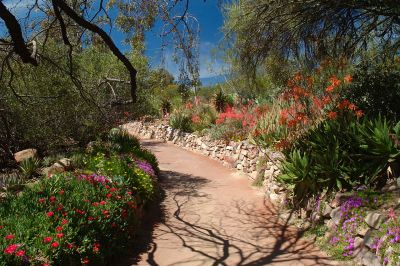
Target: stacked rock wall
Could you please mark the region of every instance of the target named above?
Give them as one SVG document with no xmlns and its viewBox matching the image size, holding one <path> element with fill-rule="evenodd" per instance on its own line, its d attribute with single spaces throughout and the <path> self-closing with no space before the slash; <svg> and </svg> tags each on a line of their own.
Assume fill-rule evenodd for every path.
<svg viewBox="0 0 400 266">
<path fill-rule="evenodd" d="M 156 139 L 172 143 L 181 147 L 204 155 L 219 161 L 228 167 L 236 169 L 246 174 L 253 180 L 259 177 L 263 176 L 263 188 L 273 203 L 278 205 L 283 203 L 286 198 L 285 189 L 276 181 L 276 177 L 280 174 L 279 165 L 284 158 L 283 154 L 279 152 L 261 148 L 251 144 L 246 140 L 239 142 L 231 141 L 229 144 L 222 141 L 211 140 L 209 136 L 198 136 L 194 134 L 180 131 L 161 123 L 148 123 L 136 121 L 124 125 L 124 128 L 134 135 L 150 139 Z"/>
</svg>

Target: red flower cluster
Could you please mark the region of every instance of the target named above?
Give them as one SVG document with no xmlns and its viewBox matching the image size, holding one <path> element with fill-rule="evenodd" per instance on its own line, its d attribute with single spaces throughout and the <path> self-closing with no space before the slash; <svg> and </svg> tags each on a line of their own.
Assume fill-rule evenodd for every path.
<svg viewBox="0 0 400 266">
<path fill-rule="evenodd" d="M 196 124 L 201 122 L 201 119 L 199 115 L 193 115 L 191 119 L 193 123 L 195 123 Z"/>
<path fill-rule="evenodd" d="M 269 110 L 268 106 L 261 106 L 255 107 L 253 102 L 250 101 L 247 105 L 244 105 L 235 109 L 233 107 L 229 106 L 226 107 L 225 112 L 220 113 L 216 121 L 216 124 L 221 124 L 230 121 L 235 120 L 241 122 L 243 128 L 249 128 L 247 129 L 253 128 L 258 120 L 265 112 Z"/>
<path fill-rule="evenodd" d="M 63 230 L 67 228 L 86 227 L 90 230 L 98 227 L 101 222 L 102 228 L 105 224 L 114 230 L 123 230 L 125 235 L 128 223 L 122 222 L 121 224 L 121 219 L 127 221 L 132 218 L 132 214 L 136 212 L 136 195 L 126 188 L 118 187 L 113 182 L 107 182 L 107 177 L 95 175 L 85 176 L 81 175 L 77 177 L 78 182 L 88 182 L 98 188 L 99 194 L 94 197 L 82 198 L 82 205 L 76 205 L 80 208 L 70 208 L 68 204 L 64 203 L 65 198 L 62 195 L 68 195 L 68 189 L 51 192 L 54 194 L 47 197 L 42 197 L 35 200 L 41 209 L 46 208 L 42 215 L 51 218 L 46 221 L 54 225 L 54 234 L 39 236 L 39 242 L 41 242 L 53 253 L 66 252 L 70 254 L 75 251 L 80 256 L 82 264 L 89 264 L 92 256 L 97 256 L 102 251 L 101 246 L 102 244 L 98 242 L 91 244 L 85 243 L 80 246 L 80 240 L 71 237 L 70 230 Z M 21 249 L 27 244 L 18 244 L 10 242 L 16 239 L 16 235 L 8 233 L 4 235 L 4 241 L 7 241 L 8 246 L 2 251 L 6 255 L 10 255 L 20 257 L 29 262 L 35 262 L 35 255 L 27 256 L 26 253 L 29 253 L 29 248 Z M 42 195 L 46 192 L 42 191 L 37 194 Z M 5 228 L 0 225 L 0 229 Z M 84 252 L 81 250 L 89 250 Z"/>
<path fill-rule="evenodd" d="M 236 120 L 242 120 L 243 118 L 243 114 L 235 111 L 231 106 L 227 106 L 225 110 L 225 112 L 219 114 L 219 115 L 216 121 L 216 124 L 221 124 L 225 122 L 225 121 L 229 119 Z"/>
<path fill-rule="evenodd" d="M 290 128 L 303 128 L 311 122 L 325 117 L 329 119 L 336 119 L 338 115 L 336 108 L 340 110 L 347 109 L 353 111 L 358 118 L 362 116 L 364 113 L 346 99 L 335 106 L 335 104 L 339 98 L 339 92 L 338 88 L 343 84 L 347 84 L 352 81 L 352 77 L 348 75 L 344 77 L 343 81 L 336 76 L 332 76 L 329 80 L 328 85 L 325 89 L 324 94 L 319 97 L 312 92 L 314 91 L 313 87 L 314 83 L 311 77 L 304 77 L 298 73 L 293 79 L 288 82 L 289 89 L 281 97 L 288 107 L 281 110 L 279 120 L 280 124 L 288 126 Z"/>
</svg>

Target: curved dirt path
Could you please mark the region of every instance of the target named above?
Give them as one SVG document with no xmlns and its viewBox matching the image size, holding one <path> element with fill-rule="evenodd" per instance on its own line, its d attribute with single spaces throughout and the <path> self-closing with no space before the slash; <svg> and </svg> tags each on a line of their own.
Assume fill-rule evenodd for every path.
<svg viewBox="0 0 400 266">
<path fill-rule="evenodd" d="M 250 187 L 249 180 L 226 168 L 217 162 L 205 157 L 185 150 L 173 145 L 153 140 L 143 140 L 143 145 L 154 152 L 159 161 L 161 171 L 160 184 L 165 193 L 165 197 L 161 204 L 162 213 L 156 214 L 164 216 L 163 220 L 158 221 L 155 225 L 148 224 L 149 242 L 146 251 L 141 253 L 133 265 L 158 265 L 162 266 L 173 265 L 254 265 L 330 265 L 334 264 L 321 252 L 316 249 L 313 244 L 301 239 L 302 233 L 288 226 L 277 217 L 277 211 L 269 202 L 265 201 L 262 193 Z"/>
</svg>

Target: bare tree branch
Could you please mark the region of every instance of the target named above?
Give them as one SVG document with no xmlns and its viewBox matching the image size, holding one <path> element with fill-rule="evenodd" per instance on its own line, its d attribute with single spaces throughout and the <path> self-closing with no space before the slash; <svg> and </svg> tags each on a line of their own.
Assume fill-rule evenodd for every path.
<svg viewBox="0 0 400 266">
<path fill-rule="evenodd" d="M 20 25 L 15 17 L 7 8 L 1 0 L 0 2 L 0 16 L 4 21 L 6 26 L 13 41 L 13 46 L 15 51 L 19 56 L 24 63 L 29 63 L 35 66 L 39 65 L 38 64 L 36 59 L 31 57 L 31 53 L 28 48 L 23 37 Z"/>
<path fill-rule="evenodd" d="M 132 102 L 136 102 L 137 98 L 136 93 L 137 86 L 136 77 L 137 72 L 129 60 L 118 48 L 114 43 L 110 36 L 102 29 L 96 25 L 91 23 L 80 16 L 70 7 L 62 0 L 53 0 L 53 2 L 73 20 L 80 26 L 89 30 L 99 35 L 112 52 L 124 65 L 127 69 L 129 73 L 131 82 L 131 94 Z"/>
</svg>

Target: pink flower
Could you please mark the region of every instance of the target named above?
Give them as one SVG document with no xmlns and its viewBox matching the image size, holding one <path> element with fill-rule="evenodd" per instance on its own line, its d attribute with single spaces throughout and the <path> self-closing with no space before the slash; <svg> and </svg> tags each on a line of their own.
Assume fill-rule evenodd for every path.
<svg viewBox="0 0 400 266">
<path fill-rule="evenodd" d="M 59 232 L 63 230 L 63 227 L 61 226 L 57 226 L 56 229 L 56 231 L 60 231 Z"/>
<path fill-rule="evenodd" d="M 56 248 L 60 245 L 59 244 L 56 240 L 56 242 L 53 242 L 51 245 L 51 247 Z"/>
<path fill-rule="evenodd" d="M 57 236 L 56 237 L 60 239 L 61 238 L 65 235 L 63 233 L 59 233 L 55 235 Z"/>
<path fill-rule="evenodd" d="M 388 217 L 393 220 L 395 219 L 396 215 L 393 209 L 394 208 L 390 208 L 388 211 Z"/>
<path fill-rule="evenodd" d="M 10 245 L 7 247 L 6 248 L 4 251 L 4 253 L 10 255 L 14 253 L 19 246 L 20 245 L 15 244 L 11 244 L 13 245 Z"/>
<path fill-rule="evenodd" d="M 64 219 L 63 219 L 61 223 L 64 225 L 68 223 L 68 220 Z"/>
<path fill-rule="evenodd" d="M 25 255 L 25 251 L 23 250 L 18 250 L 15 255 L 19 257 L 21 257 Z"/>
<path fill-rule="evenodd" d="M 46 214 L 48 217 L 52 217 L 54 214 L 54 212 L 50 211 L 51 212 L 47 212 Z"/>
<path fill-rule="evenodd" d="M 6 240 L 10 240 L 14 239 L 15 236 L 12 234 L 10 234 L 6 236 L 5 237 Z"/>
<path fill-rule="evenodd" d="M 44 237 L 43 240 L 44 243 L 50 243 L 52 241 L 52 237 Z"/>
</svg>

